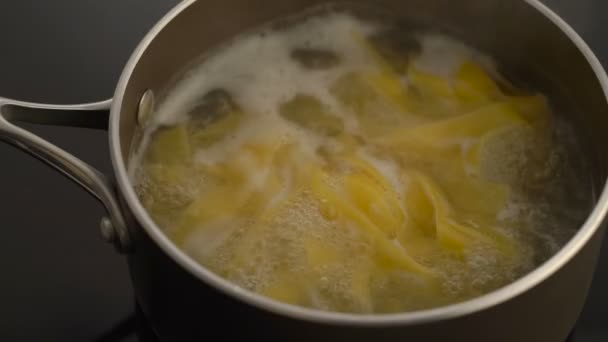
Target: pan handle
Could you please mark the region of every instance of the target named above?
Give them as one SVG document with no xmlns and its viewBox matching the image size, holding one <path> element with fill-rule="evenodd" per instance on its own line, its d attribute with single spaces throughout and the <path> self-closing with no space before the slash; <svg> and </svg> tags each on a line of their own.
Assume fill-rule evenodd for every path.
<svg viewBox="0 0 608 342">
<path fill-rule="evenodd" d="M 105 207 L 108 217 L 103 219 L 101 225 L 102 235 L 106 241 L 112 242 L 120 252 L 127 252 L 132 245 L 125 218 L 119 206 L 116 188 L 113 182 L 100 172 L 88 164 L 49 142 L 11 123 L 16 121 L 38 124 L 107 129 L 108 125 L 111 100 L 85 104 L 69 105 L 53 105 L 30 103 L 8 99 L 0 98 L 0 140 L 12 145 L 30 154 L 51 166 L 78 184 L 98 199 Z"/>
</svg>

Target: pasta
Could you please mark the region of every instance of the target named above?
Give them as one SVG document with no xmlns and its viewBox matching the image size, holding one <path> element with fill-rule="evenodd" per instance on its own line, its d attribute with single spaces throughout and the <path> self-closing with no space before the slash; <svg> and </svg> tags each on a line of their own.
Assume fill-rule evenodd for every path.
<svg viewBox="0 0 608 342">
<path fill-rule="evenodd" d="M 525 161 L 525 153 L 507 146 L 519 146 L 521 136 L 544 137 L 552 128 L 552 114 L 547 100 L 539 93 L 510 92 L 485 56 L 448 37 L 422 34 L 408 41 L 406 54 L 381 44 L 382 27 L 341 12 L 307 19 L 284 30 L 245 36 L 202 63 L 201 77 L 188 80 L 176 92 L 182 101 L 167 99 L 149 125 L 137 169 L 138 194 L 151 215 L 173 241 L 198 262 L 240 286 L 283 302 L 325 310 L 359 313 L 382 313 L 418 310 L 461 301 L 503 286 L 532 267 L 532 245 L 525 237 L 525 224 L 516 217 L 506 215 L 520 189 L 512 177 L 499 177 L 500 163 L 489 156 L 513 153 Z"/>
</svg>

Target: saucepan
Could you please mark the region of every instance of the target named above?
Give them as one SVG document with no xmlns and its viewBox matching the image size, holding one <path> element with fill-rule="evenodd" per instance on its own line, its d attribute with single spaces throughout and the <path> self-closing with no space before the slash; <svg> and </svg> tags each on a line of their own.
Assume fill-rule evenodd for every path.
<svg viewBox="0 0 608 342">
<path fill-rule="evenodd" d="M 530 69 L 548 75 L 554 85 L 560 89 L 574 109 L 568 112 L 584 148 L 583 158 L 593 172 L 594 206 L 574 237 L 552 258 L 527 275 L 511 284 L 481 297 L 449 306 L 415 312 L 385 315 L 358 315 L 324 312 L 283 304 L 247 291 L 229 283 L 198 264 L 175 246 L 155 224 L 139 202 L 127 174 L 129 152 L 145 116 L 153 110 L 159 93 L 173 81 L 178 73 L 209 49 L 250 28 L 326 2 L 322 0 L 224 0 L 220 1 L 184 1 L 171 10 L 143 39 L 128 62 L 117 85 L 113 100 L 81 105 L 43 105 L 0 98 L 0 139 L 42 160 L 72 179 L 100 200 L 108 214 L 101 221 L 102 236 L 126 255 L 137 301 L 162 341 L 201 340 L 218 336 L 224 339 L 262 338 L 285 341 L 343 340 L 350 341 L 494 341 L 515 342 L 534 341 L 563 342 L 573 327 L 582 308 L 590 285 L 604 232 L 602 224 L 608 209 L 608 192 L 605 187 L 608 155 L 604 146 L 608 123 L 608 77 L 592 51 L 570 26 L 538 0 L 377 0 L 372 3 L 399 16 L 450 30 L 469 43 L 489 52 L 525 76 Z M 77 158 L 14 124 L 20 122 L 109 129 L 109 144 L 114 174 L 104 175 Z M 355 4 L 370 5 L 366 0 L 350 1 Z"/>
</svg>

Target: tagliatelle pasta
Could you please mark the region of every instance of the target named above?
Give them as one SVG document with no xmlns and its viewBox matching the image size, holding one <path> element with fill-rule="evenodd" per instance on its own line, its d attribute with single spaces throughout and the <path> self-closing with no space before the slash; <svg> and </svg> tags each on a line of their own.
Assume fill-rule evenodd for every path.
<svg viewBox="0 0 608 342">
<path fill-rule="evenodd" d="M 518 199 L 526 196 L 517 174 L 534 167 L 541 169 L 549 153 L 540 154 L 540 164 L 529 163 L 528 148 L 551 135 L 553 116 L 547 100 L 539 93 L 510 92 L 486 56 L 446 36 L 404 32 L 406 44 L 382 38 L 384 27 L 340 12 L 312 17 L 282 29 L 246 35 L 201 63 L 199 77 L 186 80 L 176 88 L 176 101 L 170 95 L 157 111 L 147 129 L 135 175 L 141 201 L 169 237 L 195 260 L 239 286 L 287 303 L 325 310 L 358 313 L 382 313 L 418 310 L 461 301 L 502 287 L 534 266 L 535 246 L 530 237 L 536 228 L 514 209 Z M 407 51 L 393 48 L 407 44 Z"/>
</svg>

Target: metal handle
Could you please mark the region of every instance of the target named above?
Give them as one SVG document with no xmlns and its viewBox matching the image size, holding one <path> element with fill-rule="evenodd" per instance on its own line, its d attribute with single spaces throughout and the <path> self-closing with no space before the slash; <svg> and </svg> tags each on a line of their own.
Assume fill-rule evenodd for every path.
<svg viewBox="0 0 608 342">
<path fill-rule="evenodd" d="M 104 218 L 101 225 L 103 237 L 114 244 L 119 251 L 124 252 L 130 248 L 131 242 L 125 218 L 120 209 L 114 184 L 104 175 L 96 169 L 67 152 L 45 140 L 11 123 L 17 121 L 49 125 L 53 125 L 107 129 L 111 100 L 87 104 L 67 105 L 52 105 L 31 103 L 0 98 L 0 139 L 34 156 L 62 173 L 85 189 L 94 196 L 104 205 L 109 218 Z"/>
</svg>

